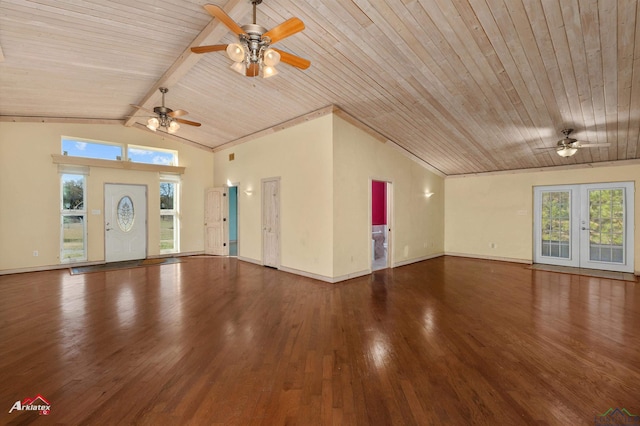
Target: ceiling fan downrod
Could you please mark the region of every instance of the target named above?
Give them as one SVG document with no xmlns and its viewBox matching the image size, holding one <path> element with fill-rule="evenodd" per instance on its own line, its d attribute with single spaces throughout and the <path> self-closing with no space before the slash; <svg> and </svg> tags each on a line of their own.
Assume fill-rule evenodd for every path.
<svg viewBox="0 0 640 426">
<path fill-rule="evenodd" d="M 262 3 L 262 0 L 251 0 L 251 2 L 253 6 L 253 24 L 256 25 L 257 23 L 257 5 Z"/>
</svg>

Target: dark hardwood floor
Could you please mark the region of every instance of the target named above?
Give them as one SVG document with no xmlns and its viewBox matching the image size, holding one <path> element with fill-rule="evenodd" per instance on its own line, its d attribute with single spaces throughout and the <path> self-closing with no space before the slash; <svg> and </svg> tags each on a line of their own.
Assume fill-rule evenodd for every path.
<svg viewBox="0 0 640 426">
<path fill-rule="evenodd" d="M 612 408 L 626 408 L 631 414 L 640 414 L 640 291 L 635 283 L 531 270 L 522 265 L 451 257 L 443 257 L 336 284 L 328 284 L 227 258 L 185 258 L 182 263 L 72 276 L 67 270 L 0 276 L 0 424 L 56 423 L 61 424 L 235 425 L 324 424 L 399 425 L 478 424 L 505 425 L 594 425 L 594 418 Z M 15 402 L 41 395 L 51 404 L 48 417 L 25 411 L 10 411 Z"/>
</svg>

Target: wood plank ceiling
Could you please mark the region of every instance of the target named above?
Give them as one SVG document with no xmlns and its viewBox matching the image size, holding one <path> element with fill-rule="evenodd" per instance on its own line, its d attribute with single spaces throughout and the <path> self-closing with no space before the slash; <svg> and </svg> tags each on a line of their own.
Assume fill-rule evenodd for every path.
<svg viewBox="0 0 640 426">
<path fill-rule="evenodd" d="M 278 76 L 267 79 L 243 77 L 228 68 L 231 62 L 222 51 L 199 56 L 188 52 L 192 45 L 233 42 L 232 34 L 203 9 L 206 0 L 112 0 L 1 0 L 0 9 L 0 113 L 5 121 L 36 117 L 111 120 L 145 123 L 147 118 L 126 119 L 135 112 L 128 104 L 160 105 L 159 85 L 168 85 L 167 106 L 189 110 L 188 119 L 204 123 L 200 129 L 182 125 L 178 136 L 213 149 L 332 104 L 446 175 L 451 175 L 640 158 L 640 7 L 637 0 L 266 0 L 258 6 L 257 23 L 269 29 L 295 15 L 304 21 L 307 29 L 278 43 L 279 48 L 313 61 L 306 72 L 280 63 Z M 573 157 L 561 158 L 552 150 L 536 149 L 555 145 L 563 128 L 576 128 L 575 137 L 581 141 L 612 144 L 609 148 L 582 149 Z M 250 0 L 212 1 L 242 25 L 252 21 Z"/>
</svg>

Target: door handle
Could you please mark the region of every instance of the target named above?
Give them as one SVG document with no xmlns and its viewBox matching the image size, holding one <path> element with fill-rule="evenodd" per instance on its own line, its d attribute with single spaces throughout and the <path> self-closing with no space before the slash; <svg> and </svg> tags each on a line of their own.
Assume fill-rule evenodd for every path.
<svg viewBox="0 0 640 426">
<path fill-rule="evenodd" d="M 589 230 L 589 228 L 585 227 L 581 227 L 581 230 Z"/>
</svg>

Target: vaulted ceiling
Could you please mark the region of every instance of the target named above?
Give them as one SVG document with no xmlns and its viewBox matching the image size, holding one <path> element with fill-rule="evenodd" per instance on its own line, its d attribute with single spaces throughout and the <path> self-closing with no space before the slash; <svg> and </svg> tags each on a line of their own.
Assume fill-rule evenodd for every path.
<svg viewBox="0 0 640 426">
<path fill-rule="evenodd" d="M 232 62 L 222 51 L 200 55 L 190 53 L 190 46 L 234 42 L 234 35 L 203 8 L 207 0 L 0 0 L 0 114 L 5 121 L 65 119 L 141 126 L 148 119 L 129 106 L 134 103 L 151 109 L 160 104 L 159 86 L 169 86 L 166 105 L 190 111 L 185 118 L 203 123 L 200 128 L 182 126 L 176 136 L 213 149 L 331 105 L 411 153 L 445 175 L 451 175 L 640 158 L 640 6 L 636 0 L 265 0 L 257 8 L 257 23 L 269 29 L 296 15 L 305 23 L 307 29 L 278 43 L 277 48 L 311 60 L 311 68 L 302 70 L 280 63 L 278 75 L 268 79 L 244 77 L 229 68 Z M 574 157 L 560 158 L 551 147 L 561 138 L 560 129 L 575 128 L 574 137 L 587 143 L 611 143 L 608 148 L 581 149 Z M 251 0 L 208 0 L 220 6 L 240 25 L 253 22 Z"/>
</svg>

